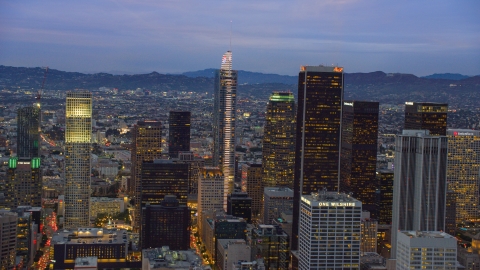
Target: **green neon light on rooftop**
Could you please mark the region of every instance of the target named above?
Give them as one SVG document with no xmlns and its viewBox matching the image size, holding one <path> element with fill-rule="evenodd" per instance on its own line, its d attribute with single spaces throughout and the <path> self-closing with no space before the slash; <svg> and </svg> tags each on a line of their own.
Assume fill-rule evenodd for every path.
<svg viewBox="0 0 480 270">
<path fill-rule="evenodd" d="M 289 102 L 293 102 L 294 100 L 294 98 L 293 93 L 273 93 L 270 97 L 269 101 L 278 101 Z"/>
<path fill-rule="evenodd" d="M 40 158 L 38 157 L 34 158 L 33 157 L 31 163 L 31 167 L 32 169 L 36 169 L 40 168 Z"/>
<path fill-rule="evenodd" d="M 12 169 L 16 169 L 17 165 L 18 157 L 11 157 L 9 160 L 9 168 Z"/>
</svg>

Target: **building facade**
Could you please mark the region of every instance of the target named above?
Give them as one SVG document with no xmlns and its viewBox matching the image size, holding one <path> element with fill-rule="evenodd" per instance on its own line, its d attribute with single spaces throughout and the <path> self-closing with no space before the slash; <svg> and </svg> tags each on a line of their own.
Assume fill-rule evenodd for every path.
<svg viewBox="0 0 480 270">
<path fill-rule="evenodd" d="M 185 205 L 180 205 L 175 195 L 166 195 L 160 205 L 147 205 L 142 208 L 142 218 L 141 241 L 142 249 L 151 248 L 160 248 L 163 246 L 168 246 L 174 250 L 187 250 L 190 246 L 190 232 L 189 228 L 190 224 L 190 209 Z"/>
<path fill-rule="evenodd" d="M 355 101 L 344 101 L 342 111 L 342 127 L 340 169 L 340 192 L 351 193 L 353 197 L 361 201 L 363 209 L 369 211 L 374 219 L 376 217 L 375 193 L 376 189 L 375 181 L 376 173 L 378 130 L 378 122 L 379 102 Z"/>
<path fill-rule="evenodd" d="M 359 269 L 360 265 L 361 223 L 362 206 L 361 202 L 343 193 L 331 192 L 327 192 L 324 190 L 317 194 L 302 196 L 300 216 L 299 224 L 300 224 L 298 251 L 298 270 L 317 269 Z"/>
<path fill-rule="evenodd" d="M 293 93 L 287 92 L 273 92 L 270 96 L 265 117 L 265 122 L 262 152 L 262 161 L 263 187 L 268 187 L 283 186 L 293 188 L 294 169 L 295 157 L 295 118 L 296 108 Z"/>
<path fill-rule="evenodd" d="M 398 230 L 445 231 L 445 215 L 447 184 L 446 178 L 447 160 L 447 136 L 430 136 L 428 130 L 404 130 L 402 134 L 397 136 L 396 140 L 394 170 L 394 186 L 392 216 L 392 232 L 397 232 Z M 392 233 L 392 256 L 396 255 L 396 238 L 397 234 Z"/>
<path fill-rule="evenodd" d="M 302 66 L 299 73 L 298 94 L 298 104 L 296 125 L 296 138 L 294 184 L 294 207 L 293 217 L 295 221 L 299 220 L 299 214 L 301 196 L 316 192 L 324 187 L 331 191 L 337 191 L 339 179 L 340 146 L 341 132 L 341 116 L 343 97 L 343 68 L 339 67 L 313 66 Z M 292 250 L 298 249 L 298 222 L 293 222 Z"/>
<path fill-rule="evenodd" d="M 181 205 L 187 205 L 188 193 L 188 184 L 189 168 L 188 164 L 175 160 L 156 160 L 152 161 L 147 161 L 142 163 L 141 186 L 142 184 L 141 197 L 141 201 L 142 207 L 148 204 L 153 205 L 159 205 L 166 195 L 175 195 Z"/>
<path fill-rule="evenodd" d="M 235 130 L 237 83 L 237 71 L 232 69 L 232 51 L 227 51 L 223 56 L 220 70 L 218 70 L 215 76 L 214 102 L 213 123 L 213 166 L 218 167 L 222 170 L 225 178 L 223 199 L 224 209 L 226 209 L 227 203 L 227 195 L 233 191 L 235 172 Z"/>
<path fill-rule="evenodd" d="M 457 252 L 457 240 L 452 236 L 443 232 L 437 231 L 398 231 L 397 243 L 396 268 L 398 270 L 423 269 L 435 269 L 456 270 Z"/>
<path fill-rule="evenodd" d="M 289 188 L 285 187 L 264 187 L 264 196 L 263 211 L 263 223 L 269 225 L 267 224 L 272 224 L 273 220 L 281 216 L 282 213 L 286 211 L 293 211 L 293 190 Z"/>
<path fill-rule="evenodd" d="M 234 192 L 228 195 L 227 210 L 227 214 L 232 216 L 244 218 L 247 222 L 247 223 L 251 223 L 252 219 L 252 200 L 248 195 L 247 193 L 241 192 Z"/>
<path fill-rule="evenodd" d="M 223 189 L 224 177 L 222 171 L 217 167 L 205 167 L 200 170 L 198 185 L 198 200 L 197 207 L 199 231 L 202 232 L 202 229 L 204 217 L 206 211 L 217 210 L 223 209 Z"/>
<path fill-rule="evenodd" d="M 15 265 L 16 252 L 17 240 L 17 214 L 6 210 L 1 210 L 0 213 L 0 265 L 2 269 L 12 269 Z"/>
<path fill-rule="evenodd" d="M 252 229 L 251 233 L 248 237 L 248 241 L 252 249 L 252 253 L 251 260 L 263 259 L 265 267 L 265 269 L 278 269 L 287 270 L 289 264 L 290 258 L 289 237 L 284 231 L 277 226 L 260 224 L 256 228 Z"/>
<path fill-rule="evenodd" d="M 181 151 L 190 151 L 190 129 L 191 113 L 188 111 L 170 111 L 169 116 L 169 129 L 168 144 L 169 158 L 178 158 L 178 153 Z"/>
<path fill-rule="evenodd" d="M 447 129 L 448 143 L 448 158 L 447 173 L 448 189 L 455 193 L 456 216 L 455 218 L 456 224 L 466 220 L 476 220 L 480 218 L 479 211 L 480 173 L 480 131 L 463 129 Z"/>
<path fill-rule="evenodd" d="M 252 200 L 252 207 L 251 211 L 253 220 L 257 220 L 260 218 L 260 214 L 262 209 L 263 194 L 262 183 L 262 164 L 247 163 L 242 165 L 242 173 L 241 178 L 242 192 L 246 192 Z"/>
<path fill-rule="evenodd" d="M 40 126 L 40 117 L 41 113 L 39 105 L 32 105 L 34 106 L 25 107 L 18 109 L 17 114 L 17 156 L 21 158 L 30 158 L 39 157 Z"/>
<path fill-rule="evenodd" d="M 128 183 L 129 193 L 133 196 L 135 210 L 133 214 L 133 226 L 135 231 L 139 230 L 141 222 L 141 197 L 142 187 L 141 182 L 142 170 L 142 163 L 145 161 L 152 161 L 161 158 L 162 153 L 161 142 L 161 131 L 162 127 L 160 121 L 150 120 L 140 121 L 134 126 L 132 134 L 133 148 L 131 152 L 131 163 L 132 161 L 130 183 Z"/>
<path fill-rule="evenodd" d="M 25 158 L 11 157 L 9 160 L 9 165 L 7 173 L 8 180 L 5 184 L 5 206 L 9 208 L 15 208 L 19 206 L 25 206 L 40 207 L 41 205 L 42 181 L 40 165 L 40 157 L 30 158 Z"/>
<path fill-rule="evenodd" d="M 91 145 L 92 123 L 92 92 L 82 91 L 76 92 L 67 92 L 66 109 L 65 150 L 65 228 L 85 227 L 89 226 L 89 204 L 91 192 L 90 188 L 91 178 Z"/>
<path fill-rule="evenodd" d="M 393 170 L 380 170 L 376 172 L 377 190 L 377 207 L 376 205 L 377 211 L 377 217 L 379 224 L 391 224 L 392 222 L 393 191 L 394 175 Z"/>
<path fill-rule="evenodd" d="M 405 122 L 404 129 L 411 130 L 429 130 L 431 135 L 438 135 L 445 136 L 447 129 L 447 120 L 448 104 L 444 103 L 422 102 L 405 102 Z"/>
</svg>

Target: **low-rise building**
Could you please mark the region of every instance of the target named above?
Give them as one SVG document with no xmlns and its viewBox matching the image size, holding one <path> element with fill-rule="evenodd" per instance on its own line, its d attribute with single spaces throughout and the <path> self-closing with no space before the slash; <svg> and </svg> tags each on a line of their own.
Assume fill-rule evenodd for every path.
<svg viewBox="0 0 480 270">
<path fill-rule="evenodd" d="M 220 270 L 232 270 L 235 262 L 242 261 L 249 261 L 251 254 L 251 249 L 249 245 L 247 245 L 245 239 L 218 239 L 217 242 L 217 259 L 216 264 Z"/>
<path fill-rule="evenodd" d="M 170 250 L 168 246 L 165 246 L 161 248 L 150 249 L 146 249 L 142 250 L 142 270 L 170 269 L 183 270 L 187 270 L 194 269 L 198 270 L 207 269 L 206 267 L 202 266 L 202 261 L 200 257 L 195 253 L 191 250 L 183 251 L 176 251 Z"/>
<path fill-rule="evenodd" d="M 443 232 L 435 231 L 398 231 L 397 234 L 396 270 L 409 270 L 418 267 L 426 267 L 433 266 L 437 269 L 456 270 L 457 250 L 457 240 L 452 236 Z"/>
<path fill-rule="evenodd" d="M 61 230 L 56 232 L 51 239 L 51 251 L 50 258 L 55 261 L 55 269 L 72 269 L 75 265 L 75 259 L 78 257 L 98 257 L 98 268 L 125 268 L 128 254 L 128 238 L 127 231 L 122 229 L 111 229 L 109 230 L 101 228 L 80 228 L 73 230 Z"/>
<path fill-rule="evenodd" d="M 95 220 L 96 219 L 98 214 L 104 214 L 113 215 L 124 212 L 125 210 L 125 203 L 123 199 L 121 198 L 96 197 L 90 197 L 90 217 L 91 221 Z"/>
</svg>

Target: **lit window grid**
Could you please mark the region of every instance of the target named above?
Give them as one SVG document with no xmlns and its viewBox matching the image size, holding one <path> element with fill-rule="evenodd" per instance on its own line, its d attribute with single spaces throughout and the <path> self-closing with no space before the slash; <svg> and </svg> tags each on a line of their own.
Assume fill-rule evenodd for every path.
<svg viewBox="0 0 480 270">
<path fill-rule="evenodd" d="M 360 241 L 361 227 L 360 220 L 362 209 L 361 207 L 336 207 L 326 206 L 316 207 L 306 204 L 302 198 L 300 213 L 299 236 L 299 269 L 323 269 L 328 267 L 330 269 L 358 269 L 360 265 Z M 329 217 L 321 217 L 322 210 L 330 214 L 323 214 Z"/>
<path fill-rule="evenodd" d="M 448 136 L 448 158 L 447 173 L 448 189 L 454 191 L 456 195 L 456 224 L 466 220 L 475 220 L 479 218 L 479 206 L 478 195 L 480 187 L 480 136 Z"/>
</svg>

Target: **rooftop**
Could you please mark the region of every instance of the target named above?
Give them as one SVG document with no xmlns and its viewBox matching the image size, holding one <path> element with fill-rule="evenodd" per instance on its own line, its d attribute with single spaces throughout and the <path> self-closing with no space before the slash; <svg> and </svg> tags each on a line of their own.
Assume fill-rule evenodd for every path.
<svg viewBox="0 0 480 270">
<path fill-rule="evenodd" d="M 454 238 L 454 237 L 444 232 L 438 231 L 404 231 L 400 232 L 410 237 L 411 238 L 446 238 L 444 239 Z"/>
<path fill-rule="evenodd" d="M 127 231 L 123 229 L 115 229 L 93 228 L 80 228 L 77 230 L 60 230 L 55 233 L 52 238 L 52 245 L 59 244 L 127 244 Z"/>
<path fill-rule="evenodd" d="M 160 268 L 162 269 L 166 268 L 179 269 L 206 269 L 202 267 L 202 261 L 200 257 L 191 250 L 179 251 L 174 251 L 170 250 L 168 246 L 165 246 L 161 248 L 150 249 L 146 249 L 142 250 L 143 260 L 148 260 L 150 264 L 150 269 Z"/>
</svg>

